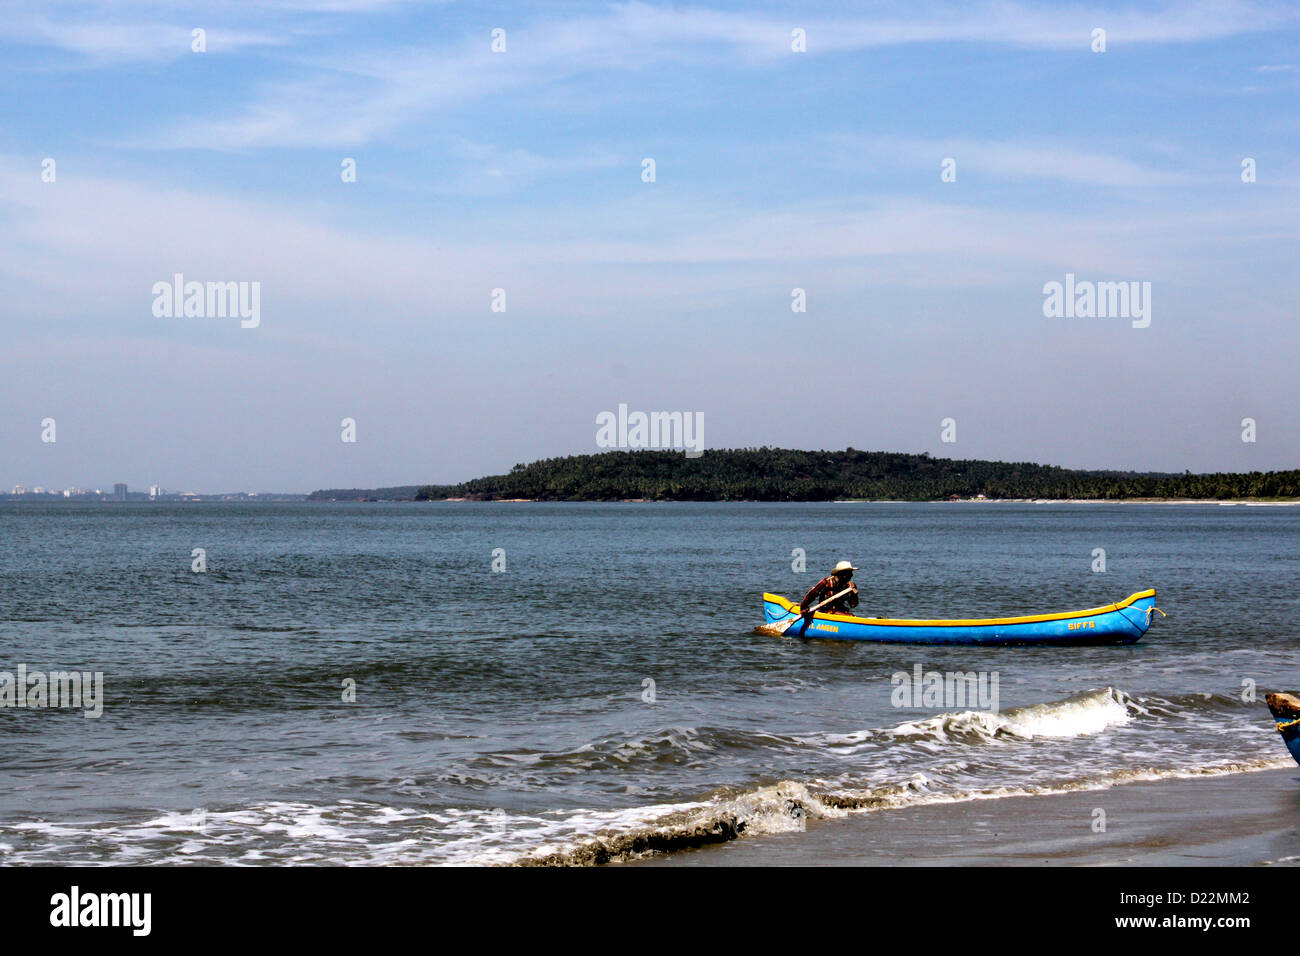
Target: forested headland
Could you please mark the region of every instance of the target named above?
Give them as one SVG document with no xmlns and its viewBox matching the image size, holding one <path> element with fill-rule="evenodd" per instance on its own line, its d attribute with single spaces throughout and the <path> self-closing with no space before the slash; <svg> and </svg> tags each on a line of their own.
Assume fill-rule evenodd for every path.
<svg viewBox="0 0 1300 956">
<path fill-rule="evenodd" d="M 693 501 L 823 501 L 841 499 L 931 501 L 955 498 L 1117 500 L 1140 498 L 1175 499 L 1300 498 L 1300 470 L 1206 474 L 1073 470 L 1033 463 L 935 458 L 929 455 L 862 451 L 805 451 L 765 448 L 711 450 L 691 459 L 680 452 L 639 450 L 551 458 L 513 467 L 507 474 L 478 478 L 459 484 L 370 490 L 318 491 L 311 496 L 314 500 L 351 498 L 436 500 L 455 499 L 486 500 L 527 499 L 569 501 L 614 500 Z"/>
</svg>

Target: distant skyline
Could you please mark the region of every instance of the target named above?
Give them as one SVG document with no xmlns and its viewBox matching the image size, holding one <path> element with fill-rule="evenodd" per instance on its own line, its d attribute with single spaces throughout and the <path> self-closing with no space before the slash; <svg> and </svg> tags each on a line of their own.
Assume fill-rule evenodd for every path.
<svg viewBox="0 0 1300 956">
<path fill-rule="evenodd" d="M 1288 3 L 1125 4 L 570 4 L 296 0 L 260 4 L 56 1 L 0 6 L 0 66 L 8 107 L 0 117 L 0 486 L 175 488 L 211 493 L 455 483 L 544 457 L 598 452 L 597 417 L 620 406 L 702 415 L 707 447 L 856 448 L 1118 470 L 1228 472 L 1300 468 L 1300 315 L 1300 8 Z M 1149 282 L 1149 319 L 1048 317 L 1046 285 Z M 187 282 L 256 284 L 259 319 L 185 316 L 181 302 L 162 309 L 155 288 L 181 274 Z"/>
</svg>

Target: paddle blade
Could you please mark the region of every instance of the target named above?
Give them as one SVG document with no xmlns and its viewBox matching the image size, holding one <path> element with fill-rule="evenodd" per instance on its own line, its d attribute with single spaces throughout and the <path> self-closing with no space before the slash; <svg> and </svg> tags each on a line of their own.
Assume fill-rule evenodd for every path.
<svg viewBox="0 0 1300 956">
<path fill-rule="evenodd" d="M 761 625 L 754 628 L 754 633 L 767 636 L 781 637 L 785 635 L 792 625 L 801 620 L 799 616 L 780 622 Z"/>
</svg>

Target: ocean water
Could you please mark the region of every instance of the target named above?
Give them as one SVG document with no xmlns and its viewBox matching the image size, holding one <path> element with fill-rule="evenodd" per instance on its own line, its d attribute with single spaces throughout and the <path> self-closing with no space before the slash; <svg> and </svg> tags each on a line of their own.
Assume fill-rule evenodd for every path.
<svg viewBox="0 0 1300 956">
<path fill-rule="evenodd" d="M 1264 692 L 1298 686 L 1300 508 L 1238 505 L 955 504 L 65 504 L 0 504 L 0 671 L 102 671 L 102 716 L 70 708 L 0 708 L 0 863 L 404 864 L 617 861 L 691 845 L 814 828 L 819 818 L 895 806 L 1111 786 L 1129 780 L 1237 772 L 1291 763 L 1262 702 Z M 1141 643 L 1127 647 L 1019 648 L 916 647 L 757 637 L 764 589 L 797 597 L 841 557 L 861 566 L 862 614 L 898 617 L 976 617 L 1090 608 L 1154 586 L 1163 611 Z M 998 713 L 968 707 L 898 707 L 892 675 L 922 670 L 978 672 L 998 681 Z M 191 571 L 193 548 L 206 549 L 207 573 Z M 1095 548 L 1106 549 L 1106 572 L 1093 572 Z M 806 553 L 807 571 L 792 570 L 793 550 Z"/>
</svg>

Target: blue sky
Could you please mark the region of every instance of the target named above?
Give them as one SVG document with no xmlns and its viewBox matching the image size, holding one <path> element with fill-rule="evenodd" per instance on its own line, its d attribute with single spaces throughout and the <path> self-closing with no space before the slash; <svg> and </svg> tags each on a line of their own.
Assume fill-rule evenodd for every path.
<svg viewBox="0 0 1300 956">
<path fill-rule="evenodd" d="M 349 0 L 252 3 L 56 3 L 0 3 L 0 297 L 6 346 L 0 358 L 0 485 L 104 486 L 118 480 L 185 490 L 286 490 L 460 480 L 539 457 L 597 451 L 595 415 L 618 408 L 703 412 L 707 445 L 886 449 L 1097 467 L 1207 471 L 1298 467 L 1300 255 L 1300 8 L 1282 2 L 1086 6 L 1037 3 L 883 4 L 402 3 Z M 1042 286 L 1069 273 L 1091 281 L 1150 281 L 1152 321 L 1045 318 Z M 151 286 L 179 272 L 191 280 L 260 282 L 262 322 L 153 316 Z M 357 420 L 357 443 L 340 442 L 342 418 Z M 955 418 L 957 442 L 940 442 L 942 419 Z M 1257 421 L 1257 442 L 1241 442 L 1241 419 Z M 807 313 L 791 312 L 793 288 L 806 289 Z M 506 289 L 507 311 L 490 311 L 492 289 Z M 57 442 L 40 441 L 44 418 L 57 421 Z M 356 159 L 357 182 L 341 181 L 343 159 Z M 805 30 L 807 52 L 791 51 L 792 30 Z M 941 161 L 952 157 L 957 181 L 941 182 Z M 1093 29 L 1106 30 L 1106 52 L 1091 51 Z M 56 181 L 41 182 L 43 159 L 55 159 Z M 645 157 L 656 160 L 656 182 L 641 181 Z M 1256 161 L 1256 182 L 1242 183 L 1244 158 Z M 206 52 L 191 51 L 193 29 L 205 30 Z M 490 49 L 496 28 L 505 30 L 506 52 Z"/>
</svg>

